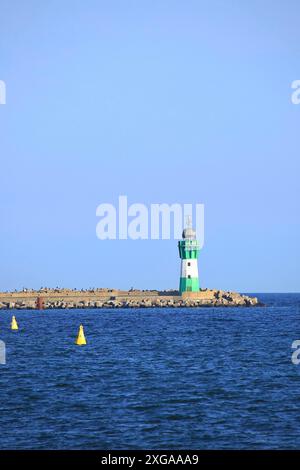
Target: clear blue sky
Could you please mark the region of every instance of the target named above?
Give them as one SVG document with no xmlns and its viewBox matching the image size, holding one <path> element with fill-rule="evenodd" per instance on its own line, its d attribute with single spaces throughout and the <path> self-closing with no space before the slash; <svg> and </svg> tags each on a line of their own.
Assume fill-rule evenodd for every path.
<svg viewBox="0 0 300 470">
<path fill-rule="evenodd" d="M 96 206 L 102 202 L 116 202 L 119 194 L 128 194 L 129 202 L 158 203 L 204 203 L 206 212 L 205 225 L 205 244 L 199 259 L 201 286 L 247 291 L 300 291 L 299 264 L 299 141 L 300 107 L 291 103 L 291 82 L 300 78 L 300 3 L 296 0 L 199 1 L 153 0 L 120 1 L 30 0 L 0 0 L 0 77 L 7 85 L 7 104 L 0 106 L 1 197 L 0 202 L 0 290 L 28 287 L 52 286 L 85 287 L 93 286 L 153 288 L 178 288 L 179 262 L 176 241 L 101 241 L 96 238 Z"/>
</svg>

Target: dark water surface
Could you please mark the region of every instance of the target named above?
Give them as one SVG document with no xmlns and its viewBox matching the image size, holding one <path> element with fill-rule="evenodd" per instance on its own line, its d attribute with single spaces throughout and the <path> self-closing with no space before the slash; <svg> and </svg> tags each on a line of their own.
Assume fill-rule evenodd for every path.
<svg viewBox="0 0 300 470">
<path fill-rule="evenodd" d="M 300 338 L 300 294 L 295 294 L 258 295 L 269 306 L 260 308 L 144 309 L 96 310 L 0 311 L 0 339 L 6 341 L 7 365 L 0 365 L 0 426 L 0 449 L 165 449 L 169 448 L 220 449 L 234 448 L 239 449 L 300 448 L 300 366 L 291 364 L 292 341 Z M 81 321 L 84 326 L 88 344 L 83 347 L 75 346 L 74 341 Z M 9 330 L 11 315 L 16 314 L 20 329 L 16 332 Z"/>
</svg>

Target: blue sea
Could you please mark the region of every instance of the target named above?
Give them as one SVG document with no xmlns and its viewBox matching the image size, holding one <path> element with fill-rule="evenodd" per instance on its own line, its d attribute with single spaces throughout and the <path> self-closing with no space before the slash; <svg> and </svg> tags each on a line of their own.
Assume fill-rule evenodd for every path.
<svg viewBox="0 0 300 470">
<path fill-rule="evenodd" d="M 300 367 L 291 362 L 293 340 L 300 339 L 300 294 L 258 294 L 266 306 L 257 308 L 106 309 L 28 311 L 0 311 L 0 339 L 6 342 L 6 365 L 0 365 L 0 427 L 0 449 L 274 449 L 300 449 Z M 80 323 L 84 326 L 87 344 L 81 347 L 74 344 Z M 17 316 L 19 331 L 11 331 L 9 326 L 12 314 Z"/>
</svg>

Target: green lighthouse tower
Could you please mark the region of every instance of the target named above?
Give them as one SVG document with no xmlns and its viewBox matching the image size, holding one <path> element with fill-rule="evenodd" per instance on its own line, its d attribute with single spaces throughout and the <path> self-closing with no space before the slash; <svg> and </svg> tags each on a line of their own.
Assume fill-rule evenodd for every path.
<svg viewBox="0 0 300 470">
<path fill-rule="evenodd" d="M 198 266 L 197 261 L 199 250 L 199 244 L 196 238 L 196 232 L 190 226 L 188 221 L 188 227 L 184 229 L 182 235 L 182 239 L 178 243 L 179 253 L 181 260 L 181 270 L 179 291 L 181 295 L 184 292 L 199 292 Z"/>
</svg>

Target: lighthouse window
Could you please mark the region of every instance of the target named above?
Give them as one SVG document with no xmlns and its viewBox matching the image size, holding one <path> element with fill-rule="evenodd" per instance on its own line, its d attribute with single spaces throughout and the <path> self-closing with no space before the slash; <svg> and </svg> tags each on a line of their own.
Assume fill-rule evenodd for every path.
<svg viewBox="0 0 300 470">
<path fill-rule="evenodd" d="M 188 262 L 188 266 L 191 266 L 191 264 L 192 263 Z"/>
<path fill-rule="evenodd" d="M 189 280 L 191 277 L 191 275 L 188 275 Z"/>
</svg>

